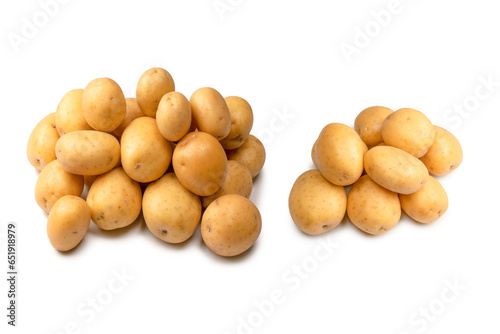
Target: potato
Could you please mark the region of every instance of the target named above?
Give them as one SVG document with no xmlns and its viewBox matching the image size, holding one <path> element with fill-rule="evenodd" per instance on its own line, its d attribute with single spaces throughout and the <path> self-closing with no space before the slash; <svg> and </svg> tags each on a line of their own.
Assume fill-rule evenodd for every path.
<svg viewBox="0 0 500 334">
<path fill-rule="evenodd" d="M 113 131 L 113 135 L 115 135 L 118 139 L 122 136 L 123 132 L 128 125 L 134 120 L 140 117 L 146 116 L 142 113 L 142 112 L 137 103 L 136 98 L 126 98 L 126 111 L 125 116 L 123 120 L 117 128 Z"/>
<path fill-rule="evenodd" d="M 237 161 L 249 169 L 253 178 L 257 176 L 261 171 L 264 165 L 266 157 L 265 149 L 263 145 L 259 139 L 252 135 L 249 135 L 246 141 L 242 146 L 235 150 L 227 151 L 227 156 L 229 160 L 233 160 Z"/>
<path fill-rule="evenodd" d="M 86 202 L 82 199 L 76 196 L 67 195 L 60 198 L 55 204 L 48 217 L 47 226 L 47 235 L 52 246 L 59 251 L 68 251 L 76 247 L 81 242 L 88 230 L 90 222 L 91 216 L 90 210 Z"/>
<path fill-rule="evenodd" d="M 168 173 L 156 181 L 148 185 L 144 193 L 143 202 L 143 211 L 144 219 L 149 230 L 159 239 L 169 243 L 180 243 L 190 238 L 194 233 L 200 221 L 201 215 L 201 205 L 200 198 L 186 189 L 179 181 L 174 173 Z"/>
<path fill-rule="evenodd" d="M 55 123 L 55 113 L 51 113 L 41 120 L 34 128 L 29 138 L 27 146 L 27 156 L 30 163 L 33 167 L 40 171 L 50 162 L 56 159 L 55 149 L 56 143 L 59 138 Z"/>
<path fill-rule="evenodd" d="M 98 177 L 92 184 L 88 192 L 87 201 L 89 207 L 91 211 L 92 219 L 96 225 L 105 230 L 112 230 L 124 227 L 133 223 L 139 215 L 141 210 L 142 196 L 142 192 L 139 183 L 131 179 L 125 172 L 122 167 L 118 167 Z"/>
<path fill-rule="evenodd" d="M 186 97 L 182 94 L 177 92 L 171 92 L 166 94 L 161 98 L 156 115 L 156 123 L 161 134 L 169 141 L 178 141 L 187 134 L 191 126 L 191 122 L 192 116 L 190 104 Z"/>
<path fill-rule="evenodd" d="M 231 124 L 230 133 L 220 142 L 224 149 L 229 150 L 237 149 L 245 142 L 248 137 L 253 125 L 253 112 L 251 107 L 245 99 L 235 96 L 229 96 L 224 99 L 228 107 L 230 115 Z"/>
<path fill-rule="evenodd" d="M 190 100 L 194 126 L 200 131 L 208 133 L 215 137 L 218 141 L 228 136 L 231 128 L 231 118 L 229 110 L 225 100 L 217 90 L 208 87 L 204 87 L 197 90 L 191 95 Z"/>
<path fill-rule="evenodd" d="M 86 121 L 83 115 L 82 108 L 82 98 L 84 90 L 82 89 L 74 89 L 65 94 L 59 104 L 56 111 L 55 120 L 56 128 L 60 137 L 61 136 L 72 131 L 85 130 L 91 130 L 92 128 Z"/>
<path fill-rule="evenodd" d="M 429 119 L 422 113 L 417 110 L 409 108 L 402 108 L 387 116 L 382 125 L 382 135 L 383 141 L 386 145 L 395 147 L 403 150 L 418 158 L 422 157 L 430 148 L 434 140 L 435 134 L 433 126 Z"/>
<path fill-rule="evenodd" d="M 401 215 L 401 207 L 397 194 L 382 187 L 370 179 L 369 175 L 364 175 L 354 184 L 349 192 L 347 199 L 347 213 L 350 220 L 356 227 L 365 232 L 373 235 L 377 235 L 386 232 L 392 228 L 399 222 Z"/>
<path fill-rule="evenodd" d="M 316 157 L 316 150 L 317 140 L 316 140 L 313 145 L 313 146 L 311 150 L 311 158 L 314 165 L 317 166 Z"/>
<path fill-rule="evenodd" d="M 430 223 L 435 221 L 441 217 L 448 209 L 448 198 L 445 190 L 439 182 L 434 177 L 429 176 L 428 180 L 422 188 L 413 194 L 406 195 L 400 194 L 399 196 L 402 208 L 411 218 L 420 223 Z"/>
<path fill-rule="evenodd" d="M 434 126 L 435 132 L 436 133 L 434 141 L 432 145 L 425 155 L 420 158 L 420 159 L 428 169 L 431 174 L 439 176 L 445 175 L 452 172 L 454 170 L 462 163 L 463 155 L 462 147 L 456 137 L 448 131 L 438 126 Z"/>
<path fill-rule="evenodd" d="M 91 81 L 86 87 L 83 93 L 82 100 L 82 107 L 83 115 L 87 123 L 94 129 L 106 132 L 112 132 L 119 126 L 125 117 L 126 111 L 126 101 L 120 86 L 113 80 L 109 78 L 99 78 Z"/>
<path fill-rule="evenodd" d="M 339 186 L 345 186 L 350 185 L 357 181 L 363 172 L 363 157 L 366 146 L 357 133 L 351 128 L 346 125 L 338 123 L 331 123 L 323 128 L 317 141 L 315 150 L 316 156 L 317 167 L 328 181 Z"/>
<path fill-rule="evenodd" d="M 219 142 L 211 135 L 200 131 L 187 134 L 177 145 L 174 151 L 172 161 L 175 173 L 182 185 L 190 191 L 201 196 L 208 196 L 213 194 L 220 188 L 227 176 L 228 165 L 225 152 Z"/>
<path fill-rule="evenodd" d="M 379 144 L 383 141 L 381 131 L 383 122 L 389 114 L 390 114 L 394 111 L 389 108 L 379 106 L 375 106 L 364 109 L 356 118 L 354 126 L 355 130 L 366 145 L 369 147 L 377 146 Z"/>
<path fill-rule="evenodd" d="M 175 90 L 175 84 L 173 79 L 169 72 L 164 69 L 155 67 L 148 70 L 143 73 L 138 82 L 136 90 L 136 96 L 137 102 L 144 115 L 151 117 L 155 117 L 157 112 L 158 106 L 161 99 L 164 95 Z"/>
<path fill-rule="evenodd" d="M 120 160 L 120 145 L 117 139 L 112 135 L 104 132 L 89 130 L 82 130 L 80 131 L 74 131 L 64 135 L 56 142 L 56 155 L 63 168 L 68 172 L 80 175 L 95 175 L 102 174 L 114 168 Z"/>
<path fill-rule="evenodd" d="M 416 192 L 424 185 L 428 178 L 428 171 L 424 164 L 418 159 L 406 152 L 400 149 L 388 146 L 377 146 L 370 149 L 366 154 L 364 158 L 364 166 L 367 173 L 373 181 L 385 188 L 393 192 L 405 194 L 410 194 Z"/>
<path fill-rule="evenodd" d="M 202 238 L 207 246 L 218 255 L 229 257 L 238 255 L 249 249 L 256 241 L 261 231 L 262 222 L 260 213 L 258 209 L 249 199 L 237 194 L 227 194 L 217 199 L 210 204 L 204 213 L 202 218 L 201 227 Z"/>
<path fill-rule="evenodd" d="M 305 233 L 311 235 L 318 235 L 331 230 L 339 225 L 345 215 L 347 198 L 344 187 L 332 184 L 325 179 L 318 170 L 310 170 L 300 175 L 295 182 L 289 196 L 289 209 L 292 219 L 300 230 Z"/>
<path fill-rule="evenodd" d="M 49 213 L 57 200 L 66 195 L 80 196 L 83 190 L 84 184 L 84 176 L 72 174 L 64 170 L 58 160 L 53 160 L 41 172 L 38 177 L 35 188 L 35 198 L 38 205 L 47 213 Z"/>
<path fill-rule="evenodd" d="M 167 170 L 170 164 L 172 156 L 172 144 L 164 138 L 159 131 L 156 125 L 156 119 L 149 117 L 141 117 L 131 122 L 124 132 L 121 138 L 121 162 L 123 167 L 126 172 L 133 180 L 144 183 L 153 181 L 159 179 Z"/>
<path fill-rule="evenodd" d="M 226 178 L 219 189 L 215 194 L 202 198 L 202 204 L 205 209 L 212 202 L 217 198 L 227 194 L 238 194 L 247 198 L 249 198 L 251 194 L 252 190 L 253 182 L 251 174 L 248 168 L 238 162 L 233 160 L 228 160 L 228 170 Z"/>
</svg>

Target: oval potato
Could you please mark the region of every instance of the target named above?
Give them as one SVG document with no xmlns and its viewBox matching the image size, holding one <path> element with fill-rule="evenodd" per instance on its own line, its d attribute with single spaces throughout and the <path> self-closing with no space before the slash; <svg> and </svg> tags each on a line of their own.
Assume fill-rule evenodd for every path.
<svg viewBox="0 0 500 334">
<path fill-rule="evenodd" d="M 55 149 L 56 143 L 59 138 L 55 123 L 55 113 L 51 113 L 41 120 L 34 128 L 28 140 L 27 149 L 27 156 L 30 163 L 33 167 L 40 171 L 50 162 L 56 159 Z"/>
<path fill-rule="evenodd" d="M 265 163 L 266 157 L 266 153 L 265 148 L 261 141 L 253 135 L 249 135 L 246 141 L 242 146 L 235 150 L 226 151 L 228 160 L 234 160 L 238 162 L 247 167 L 250 171 L 253 178 L 257 176 L 261 171 Z"/>
<path fill-rule="evenodd" d="M 171 92 L 166 94 L 161 98 L 156 115 L 156 120 L 159 131 L 168 141 L 178 141 L 187 134 L 191 126 L 192 114 L 190 104 L 186 97 L 182 94 L 178 92 Z"/>
<path fill-rule="evenodd" d="M 224 99 L 228 107 L 230 115 L 231 124 L 230 133 L 220 142 L 224 149 L 229 150 L 237 149 L 245 142 L 249 135 L 253 125 L 253 112 L 249 103 L 243 98 L 235 96 L 229 96 Z"/>
<path fill-rule="evenodd" d="M 84 130 L 91 130 L 92 128 L 86 121 L 83 115 L 82 106 L 83 89 L 74 89 L 65 94 L 61 100 L 56 110 L 55 121 L 57 131 L 60 136 L 73 131 Z"/>
<path fill-rule="evenodd" d="M 439 176 L 448 174 L 455 170 L 462 163 L 463 157 L 463 153 L 462 148 L 457 138 L 451 133 L 445 129 L 438 126 L 434 126 L 435 132 L 436 133 L 434 141 L 432 145 L 425 155 L 420 158 L 420 159 L 428 169 L 431 174 Z"/>
<path fill-rule="evenodd" d="M 173 79 L 169 72 L 161 68 L 156 67 L 146 70 L 141 76 L 138 82 L 136 90 L 136 98 L 139 106 L 144 115 L 151 117 L 156 117 L 159 102 L 164 95 L 175 90 L 175 84 Z"/>
<path fill-rule="evenodd" d="M 393 110 L 389 108 L 380 106 L 375 106 L 364 109 L 356 118 L 354 126 L 355 130 L 363 141 L 369 147 L 377 146 L 379 144 L 383 141 L 382 136 L 382 125 L 387 116 L 391 114 Z"/>
<path fill-rule="evenodd" d="M 218 140 L 222 140 L 223 138 L 227 137 L 230 132 L 231 126 L 231 118 L 228 106 L 221 94 L 215 89 L 209 87 L 205 87 L 197 90 L 191 95 L 190 100 L 194 126 L 200 131 L 210 134 Z"/>
</svg>

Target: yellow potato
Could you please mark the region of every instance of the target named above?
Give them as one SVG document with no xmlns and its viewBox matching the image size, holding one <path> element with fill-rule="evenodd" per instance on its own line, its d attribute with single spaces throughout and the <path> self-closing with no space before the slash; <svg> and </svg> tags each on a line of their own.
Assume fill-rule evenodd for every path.
<svg viewBox="0 0 500 334">
<path fill-rule="evenodd" d="M 422 188 L 413 194 L 405 195 L 400 194 L 399 196 L 402 208 L 408 215 L 416 221 L 422 223 L 430 223 L 435 221 L 441 217 L 448 209 L 448 198 L 445 190 L 439 182 L 434 177 L 429 176 L 428 180 Z"/>
<path fill-rule="evenodd" d="M 120 159 L 120 145 L 117 139 L 112 135 L 104 132 L 89 130 L 82 130 L 80 131 L 74 131 L 64 135 L 58 141 L 56 145 L 56 155 L 63 168 L 68 172 L 80 175 L 97 175 L 102 174 L 114 168 L 118 163 Z"/>
<path fill-rule="evenodd" d="M 159 179 L 167 170 L 170 164 L 172 156 L 172 144 L 164 138 L 159 131 L 154 118 L 148 117 L 141 117 L 131 122 L 122 135 L 121 140 L 121 162 L 124 169 L 129 176 L 136 181 L 145 183 Z"/>
<path fill-rule="evenodd" d="M 56 128 L 60 137 L 61 136 L 72 131 L 85 130 L 91 130 L 92 128 L 86 121 L 83 115 L 82 108 L 82 98 L 84 90 L 82 89 L 74 89 L 65 94 L 59 104 L 56 111 L 55 120 Z"/>
<path fill-rule="evenodd" d="M 250 170 L 252 177 L 256 177 L 261 171 L 264 165 L 266 157 L 265 149 L 263 145 L 259 139 L 252 135 L 249 135 L 246 141 L 242 146 L 235 150 L 227 151 L 227 157 L 229 160 L 233 160 L 237 161 L 248 168 Z"/>
<path fill-rule="evenodd" d="M 409 108 L 402 108 L 387 116 L 382 125 L 382 135 L 383 141 L 386 145 L 395 147 L 403 150 L 418 158 L 422 157 L 429 149 L 433 143 L 435 134 L 433 126 L 429 119 L 422 113 L 417 110 Z"/>
<path fill-rule="evenodd" d="M 29 138 L 27 146 L 27 156 L 30 163 L 33 167 L 40 171 L 50 162 L 56 159 L 55 149 L 56 143 L 59 138 L 55 123 L 55 113 L 51 113 L 41 120 L 34 128 Z"/>
<path fill-rule="evenodd" d="M 425 155 L 420 158 L 420 159 L 428 169 L 431 174 L 439 176 L 445 175 L 452 172 L 454 170 L 462 163 L 463 155 L 462 147 L 456 137 L 448 131 L 438 126 L 434 126 L 436 135 L 432 145 Z"/>
<path fill-rule="evenodd" d="M 424 164 L 418 159 L 406 152 L 400 149 L 388 146 L 377 146 L 370 149 L 366 154 L 364 158 L 364 166 L 367 173 L 371 179 L 383 187 L 393 192 L 405 194 L 410 194 L 416 192 L 424 185 L 428 178 L 428 171 Z"/>
<path fill-rule="evenodd" d="M 148 185 L 144 193 L 143 202 L 143 211 L 144 219 L 149 230 L 158 238 L 169 243 L 180 243 L 190 238 L 195 231 L 200 221 L 202 208 L 201 207 L 200 198 L 186 189 L 179 181 L 174 173 L 168 173 L 158 180 Z"/>
<path fill-rule="evenodd" d="M 225 152 L 219 142 L 211 135 L 200 131 L 187 134 L 177 145 L 174 151 L 172 161 L 175 173 L 182 185 L 190 191 L 201 196 L 208 196 L 213 194 L 220 188 L 227 176 L 228 165 Z"/>
<path fill-rule="evenodd" d="M 125 117 L 118 127 L 113 131 L 113 135 L 115 135 L 118 139 L 122 136 L 123 132 L 128 125 L 134 120 L 140 117 L 146 116 L 142 113 L 142 112 L 137 103 L 136 98 L 126 98 L 126 112 Z"/>
<path fill-rule="evenodd" d="M 91 217 L 90 210 L 86 202 L 82 199 L 76 196 L 66 195 L 58 200 L 54 206 L 48 217 L 47 226 L 47 235 L 52 246 L 59 251 L 68 251 L 76 247 L 81 242 L 88 230 Z"/>
<path fill-rule="evenodd" d="M 35 198 L 38 205 L 47 213 L 49 213 L 57 200 L 66 195 L 80 196 L 83 190 L 84 184 L 84 176 L 72 174 L 64 170 L 58 160 L 53 160 L 41 172 L 38 177 L 35 188 Z"/>
<path fill-rule="evenodd" d="M 198 130 L 213 135 L 218 141 L 228 136 L 231 128 L 231 118 L 227 103 L 219 92 L 213 88 L 205 87 L 197 90 L 190 96 L 191 111 L 192 109 L 193 122 Z"/>
<path fill-rule="evenodd" d="M 96 225 L 105 230 L 112 230 L 124 227 L 133 223 L 139 215 L 141 210 L 142 196 L 142 192 L 139 183 L 130 178 L 120 166 L 98 177 L 92 184 L 88 192 L 87 201 L 89 207 L 91 211 L 92 219 Z"/>
<path fill-rule="evenodd" d="M 289 196 L 289 209 L 292 219 L 300 230 L 305 233 L 311 235 L 318 235 L 331 230 L 340 224 L 346 212 L 347 197 L 344 187 L 332 184 L 325 179 L 318 170 L 311 170 L 302 174 L 295 182 Z"/>
<path fill-rule="evenodd" d="M 312 149 L 311 150 L 311 158 L 315 166 L 317 166 L 316 157 L 316 150 L 317 140 L 316 140 L 313 145 Z"/>
<path fill-rule="evenodd" d="M 390 108 L 378 106 L 374 106 L 365 109 L 356 117 L 354 126 L 355 130 L 363 141 L 369 147 L 377 146 L 379 144 L 383 141 L 381 131 L 383 122 L 389 114 L 390 114 L 394 111 Z"/>
<path fill-rule="evenodd" d="M 156 115 L 156 123 L 161 134 L 169 141 L 178 141 L 187 134 L 191 126 L 191 122 L 192 116 L 190 104 L 186 97 L 182 94 L 177 92 L 171 92 L 164 95 L 160 101 Z"/>
<path fill-rule="evenodd" d="M 175 84 L 173 79 L 169 72 L 164 69 L 155 67 L 148 70 L 143 73 L 138 82 L 136 90 L 136 96 L 137 102 L 144 115 L 151 117 L 155 117 L 157 112 L 158 106 L 161 99 L 164 95 L 175 90 Z"/>
<path fill-rule="evenodd" d="M 228 194 L 217 199 L 210 204 L 204 213 L 202 218 L 201 227 L 202 238 L 207 246 L 218 255 L 229 257 L 238 255 L 249 249 L 256 241 L 260 233 L 262 225 L 261 216 L 259 210 L 249 199 L 237 194 Z"/>
<path fill-rule="evenodd" d="M 87 123 L 94 129 L 106 132 L 112 132 L 119 126 L 125 117 L 126 111 L 126 101 L 123 93 L 120 87 L 114 80 L 107 78 L 99 78 L 91 81 L 86 87 L 83 93 L 82 100 L 82 107 L 83 115 Z"/>
<path fill-rule="evenodd" d="M 253 125 L 253 112 L 251 107 L 245 99 L 235 96 L 225 97 L 225 100 L 230 114 L 231 126 L 229 134 L 220 142 L 224 149 L 229 150 L 237 149 L 245 142 L 248 137 Z"/>
<path fill-rule="evenodd" d="M 401 207 L 397 194 L 382 187 L 370 179 L 369 175 L 364 175 L 354 184 L 349 192 L 347 200 L 347 213 L 350 220 L 356 227 L 365 232 L 373 235 L 377 235 L 386 232 L 392 228 L 399 222 L 401 215 Z"/>
</svg>

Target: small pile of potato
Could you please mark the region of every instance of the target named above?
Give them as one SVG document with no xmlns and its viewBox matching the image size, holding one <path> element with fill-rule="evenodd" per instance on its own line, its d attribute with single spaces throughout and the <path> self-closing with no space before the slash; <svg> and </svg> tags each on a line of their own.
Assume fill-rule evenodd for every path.
<svg viewBox="0 0 500 334">
<path fill-rule="evenodd" d="M 428 173 L 438 176 L 445 175 L 453 171 L 461 164 L 463 156 L 462 148 L 456 137 L 443 128 L 433 125 L 424 114 L 414 109 L 405 108 L 394 111 L 388 108 L 375 106 L 365 109 L 356 117 L 354 129 L 346 125 L 337 123 L 328 124 L 321 132 L 312 149 L 311 156 L 317 170 L 311 170 L 304 173 L 294 183 L 289 198 L 289 208 L 292 219 L 300 230 L 307 234 L 316 235 L 324 233 L 334 228 L 342 221 L 346 212 L 351 222 L 362 231 L 375 235 L 383 233 L 391 229 L 399 222 L 402 208 L 411 218 L 420 223 L 432 223 L 445 213 L 448 207 L 448 197 L 442 185 Z M 352 185 L 347 196 L 345 187 Z"/>
<path fill-rule="evenodd" d="M 104 230 L 114 230 L 132 224 L 142 212 L 148 228 L 158 238 L 169 243 L 179 243 L 191 238 L 201 220 L 201 235 L 207 246 L 220 256 L 233 256 L 243 253 L 254 244 L 261 231 L 261 217 L 258 209 L 249 199 L 253 184 L 253 178 L 259 174 L 265 162 L 265 149 L 261 142 L 250 134 L 253 123 L 253 113 L 248 101 L 236 96 L 223 98 L 214 88 L 200 88 L 191 95 L 190 100 L 175 90 L 173 78 L 166 70 L 159 68 L 148 69 L 140 78 L 136 90 L 136 98 L 126 98 L 118 84 L 109 78 L 100 78 L 92 81 L 83 89 L 72 90 L 63 97 L 55 112 L 48 115 L 35 127 L 28 141 L 27 154 L 30 163 L 40 171 L 35 190 L 36 203 L 49 215 L 47 229 L 50 242 L 58 251 L 68 251 L 79 244 L 89 228 L 90 220 Z M 80 198 L 85 185 L 89 188 L 86 200 Z"/>
</svg>

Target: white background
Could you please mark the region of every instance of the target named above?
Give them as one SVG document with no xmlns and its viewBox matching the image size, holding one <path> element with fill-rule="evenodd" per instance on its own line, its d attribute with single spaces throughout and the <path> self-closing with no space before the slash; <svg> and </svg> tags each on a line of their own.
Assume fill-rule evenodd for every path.
<svg viewBox="0 0 500 334">
<path fill-rule="evenodd" d="M 498 333 L 500 328 L 498 321 L 500 293 L 498 195 L 498 133 L 500 98 L 500 22 L 494 0 L 460 1 L 402 0 L 386 27 L 377 26 L 371 13 L 387 9 L 391 1 L 294 1 L 222 0 L 231 8 L 220 16 L 213 6 L 213 1 L 68 1 L 31 36 L 15 49 L 7 36 L 22 35 L 22 27 L 43 9 L 36 0 L 2 2 L 0 6 L 1 44 L 0 81 L 2 128 L 0 268 L 6 275 L 6 222 L 18 223 L 19 280 L 18 291 L 18 328 L 6 326 L 7 281 L 0 283 L 1 331 L 11 333 L 274 333 Z M 109 76 L 118 82 L 127 96 L 134 96 L 136 83 L 142 72 L 153 66 L 165 67 L 174 77 L 177 90 L 188 96 L 198 87 L 213 86 L 225 96 L 240 95 L 250 102 L 255 112 L 254 134 L 265 138 L 267 163 L 255 183 L 251 199 L 258 205 L 264 221 L 261 236 L 250 251 L 234 259 L 219 258 L 203 245 L 199 231 L 187 242 L 177 247 L 157 240 L 140 221 L 125 230 L 106 233 L 93 226 L 78 249 L 65 255 L 54 250 L 46 239 L 46 216 L 33 200 L 37 174 L 26 159 L 26 144 L 31 130 L 47 113 L 54 112 L 61 97 L 72 88 L 83 88 L 93 78 Z M 346 220 L 329 234 L 313 238 L 300 232 L 290 219 L 287 203 L 292 183 L 303 172 L 312 168 L 310 149 L 321 128 L 332 121 L 352 125 L 358 112 L 372 105 L 415 108 L 425 112 L 434 123 L 450 130 L 462 141 L 465 162 L 453 174 L 439 179 L 449 194 L 450 208 L 443 218 L 433 224 L 422 226 L 405 216 L 393 230 L 376 238 L 362 233 Z M 369 27 L 371 36 L 348 61 L 340 47 L 361 38 L 357 30 Z M 121 270 L 133 277 L 119 293 L 109 293 L 108 285 Z M 93 317 L 81 311 L 94 296 L 107 304 Z M 261 311 L 254 305 L 281 291 L 280 303 Z M 330 256 L 318 247 L 331 241 L 339 245 Z M 300 277 L 289 270 L 305 265 L 309 273 Z M 465 102 L 470 110 L 458 115 L 452 108 Z M 456 295 L 446 290 L 449 283 L 461 285 Z M 314 251 L 321 251 L 325 261 L 313 262 Z M 497 86 L 487 87 L 481 82 L 489 77 Z M 488 97 L 475 98 L 476 90 Z M 427 318 L 420 314 L 431 307 Z"/>
</svg>

